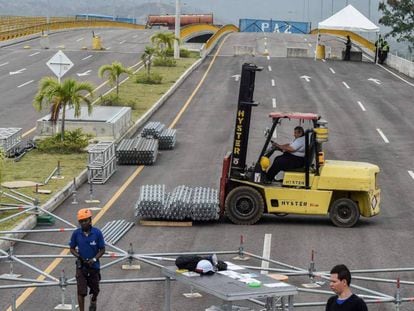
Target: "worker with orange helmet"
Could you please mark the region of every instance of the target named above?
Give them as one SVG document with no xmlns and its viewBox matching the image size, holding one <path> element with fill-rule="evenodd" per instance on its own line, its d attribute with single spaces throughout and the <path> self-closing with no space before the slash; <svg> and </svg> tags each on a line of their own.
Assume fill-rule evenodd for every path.
<svg viewBox="0 0 414 311">
<path fill-rule="evenodd" d="M 95 311 L 97 304 L 97 298 L 99 291 L 99 282 L 101 278 L 100 273 L 100 264 L 99 259 L 105 252 L 105 244 L 102 232 L 97 228 L 92 226 L 92 213 L 89 209 L 85 208 L 78 211 L 77 217 L 80 227 L 73 232 L 69 245 L 70 245 L 70 252 L 77 258 L 76 263 L 76 274 L 79 310 L 84 311 L 85 301 L 87 294 L 88 286 L 90 290 L 91 300 L 89 308 L 89 311 Z"/>
</svg>

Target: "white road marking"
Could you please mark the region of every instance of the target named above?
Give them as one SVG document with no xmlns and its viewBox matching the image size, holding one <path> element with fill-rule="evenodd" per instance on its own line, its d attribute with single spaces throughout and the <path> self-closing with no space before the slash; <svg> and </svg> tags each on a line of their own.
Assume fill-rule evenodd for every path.
<svg viewBox="0 0 414 311">
<path fill-rule="evenodd" d="M 31 54 L 30 53 L 29 57 L 34 56 L 38 54 L 40 54 L 40 52 L 36 52 Z"/>
<path fill-rule="evenodd" d="M 327 61 L 325 59 L 321 59 L 323 60 L 321 61 L 325 63 Z"/>
<path fill-rule="evenodd" d="M 331 68 L 329 68 L 332 73 L 335 74 L 336 73 L 333 68 L 329 67 Z"/>
<path fill-rule="evenodd" d="M 360 107 L 362 110 L 362 111 L 366 111 L 366 110 L 362 103 L 360 102 L 362 101 L 358 101 L 358 103 Z"/>
<path fill-rule="evenodd" d="M 393 72 L 385 67 L 379 64 L 376 64 L 393 75 L 407 84 L 414 87 L 414 83 L 412 83 L 406 80 L 397 74 Z"/>
<path fill-rule="evenodd" d="M 112 47 L 107 47 L 106 50 L 110 50 L 111 48 Z"/>
<path fill-rule="evenodd" d="M 349 85 L 345 82 L 344 81 L 342 82 L 347 89 L 350 89 Z"/>
<path fill-rule="evenodd" d="M 306 82 L 310 82 L 311 78 L 310 76 L 304 75 L 299 78 L 304 79 L 306 80 Z"/>
<path fill-rule="evenodd" d="M 124 41 L 119 42 L 119 44 L 122 44 L 126 42 L 126 40 L 122 40 Z"/>
<path fill-rule="evenodd" d="M 276 98 L 272 98 L 272 104 L 273 108 L 276 108 Z"/>
<path fill-rule="evenodd" d="M 371 78 L 369 78 L 368 81 L 371 81 L 379 85 L 381 85 L 381 81 L 377 79 Z"/>
<path fill-rule="evenodd" d="M 236 82 L 239 81 L 239 80 L 241 76 L 240 74 L 235 74 L 237 75 L 233 75 L 232 78 L 234 78 Z"/>
<path fill-rule="evenodd" d="M 86 76 L 90 74 L 92 70 L 88 70 L 82 73 L 77 73 L 77 76 L 81 77 L 82 76 Z"/>
<path fill-rule="evenodd" d="M 412 179 L 414 179 L 414 172 L 410 170 L 408 172 Z"/>
<path fill-rule="evenodd" d="M 76 42 L 80 42 L 80 41 L 84 40 L 84 37 L 82 37 L 78 39 L 77 38 Z"/>
<path fill-rule="evenodd" d="M 382 131 L 380 131 L 382 130 L 378 128 L 376 129 L 377 131 L 385 142 L 385 143 L 389 143 L 389 141 Z"/>
<path fill-rule="evenodd" d="M 24 83 L 16 87 L 20 88 L 25 86 L 33 82 L 34 82 L 34 80 L 30 80 L 30 81 Z"/>
<path fill-rule="evenodd" d="M 81 59 L 84 60 L 85 60 L 90 58 L 94 55 L 89 55 L 83 58 Z"/>
<path fill-rule="evenodd" d="M 312 44 L 310 43 L 307 44 L 309 45 L 307 46 L 312 47 Z"/>
<path fill-rule="evenodd" d="M 10 72 L 8 73 L 11 75 L 19 74 L 26 70 L 26 68 L 22 68 L 22 69 L 16 71 Z"/>
<path fill-rule="evenodd" d="M 272 70 L 272 68 L 269 64 L 268 69 L 270 73 Z"/>
<path fill-rule="evenodd" d="M 270 60 L 270 56 L 268 55 L 267 54 L 267 59 Z"/>
<path fill-rule="evenodd" d="M 307 41 L 307 38 L 304 38 L 304 41 Z"/>
<path fill-rule="evenodd" d="M 134 35 L 133 38 L 137 38 L 138 36 L 139 35 Z"/>
<path fill-rule="evenodd" d="M 6 65 L 10 63 L 9 62 L 5 62 L 5 63 L 0 64 L 0 68 L 1 67 Z"/>
<path fill-rule="evenodd" d="M 272 86 L 275 86 L 275 80 L 273 78 L 271 81 Z"/>
<path fill-rule="evenodd" d="M 263 255 L 262 258 L 266 259 L 270 259 L 271 242 L 272 234 L 265 234 L 264 239 L 263 251 Z M 269 267 L 269 261 L 262 260 L 261 264 L 261 268 L 266 269 L 270 268 Z M 268 272 L 267 270 L 263 270 L 262 269 L 261 274 L 268 274 Z"/>
</svg>

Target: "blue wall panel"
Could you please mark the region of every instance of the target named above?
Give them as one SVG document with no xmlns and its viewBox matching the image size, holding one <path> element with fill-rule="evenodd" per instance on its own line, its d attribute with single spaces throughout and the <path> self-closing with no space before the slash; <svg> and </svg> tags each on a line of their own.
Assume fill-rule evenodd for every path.
<svg viewBox="0 0 414 311">
<path fill-rule="evenodd" d="M 268 20 L 246 19 L 239 19 L 239 26 L 240 32 L 268 32 L 291 33 L 309 33 L 310 29 L 310 23 L 306 22 L 294 22 L 288 21 Z"/>
</svg>

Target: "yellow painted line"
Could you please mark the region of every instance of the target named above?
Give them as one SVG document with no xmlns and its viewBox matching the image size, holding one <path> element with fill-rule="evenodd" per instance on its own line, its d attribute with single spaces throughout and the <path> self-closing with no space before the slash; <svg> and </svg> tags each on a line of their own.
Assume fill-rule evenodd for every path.
<svg viewBox="0 0 414 311">
<path fill-rule="evenodd" d="M 190 104 L 192 100 L 197 93 L 206 78 L 214 63 L 218 54 L 220 51 L 227 38 L 227 36 L 226 36 L 220 45 L 216 52 L 205 73 L 200 81 L 197 86 L 192 93 L 189 98 L 179 112 L 173 121 L 170 125 L 169 128 L 174 128 L 176 124 Z"/>
<path fill-rule="evenodd" d="M 140 173 L 144 168 L 144 166 L 139 166 L 127 180 L 118 190 L 112 198 L 110 199 L 96 216 L 94 216 L 93 221 L 94 224 L 98 222 L 102 217 L 105 213 L 108 210 L 112 207 L 115 202 L 122 194 L 132 182 Z M 19 296 L 16 302 L 16 308 L 19 308 L 24 302 L 37 288 L 28 288 Z M 55 258 L 52 262 L 44 271 L 49 274 L 62 262 L 63 258 Z M 66 255 L 70 252 L 67 248 L 60 253 L 60 255 Z M 36 280 L 43 280 L 46 278 L 44 275 L 40 275 Z M 11 306 L 6 311 L 12 311 Z"/>
<path fill-rule="evenodd" d="M 139 166 L 114 195 L 104 206 L 101 210 L 93 219 L 93 224 L 97 223 L 103 216 L 113 205 L 116 201 L 133 181 L 141 172 L 145 166 Z M 220 51 L 222 46 L 228 37 L 226 37 L 220 45 L 216 52 L 205 73 L 196 88 L 193 92 L 172 123 L 171 122 L 170 128 L 173 128 L 189 105 L 203 83 L 206 78 Z M 19 308 L 24 302 L 37 288 L 28 288 L 20 295 L 16 301 L 16 308 Z M 44 271 L 49 274 L 60 264 L 63 258 L 56 258 Z M 69 254 L 70 250 L 66 249 L 59 254 L 64 255 Z M 36 280 L 44 280 L 46 276 L 40 275 Z M 12 311 L 11 306 L 6 311 Z"/>
</svg>

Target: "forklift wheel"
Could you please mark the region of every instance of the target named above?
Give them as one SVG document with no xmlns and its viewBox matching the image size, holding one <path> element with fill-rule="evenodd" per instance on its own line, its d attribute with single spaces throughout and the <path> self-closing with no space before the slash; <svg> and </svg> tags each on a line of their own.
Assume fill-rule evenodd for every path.
<svg viewBox="0 0 414 311">
<path fill-rule="evenodd" d="M 263 213 L 264 209 L 264 203 L 262 195 L 255 189 L 251 187 L 245 186 L 241 186 L 232 190 L 228 195 L 225 202 L 225 211 L 227 216 L 233 223 L 241 225 L 248 225 L 255 224 L 261 217 Z"/>
<path fill-rule="evenodd" d="M 346 228 L 353 227 L 358 221 L 360 216 L 360 212 L 357 204 L 353 200 L 346 198 L 340 198 L 333 202 L 329 212 L 330 218 L 333 224 L 338 227 L 342 227 Z"/>
</svg>

